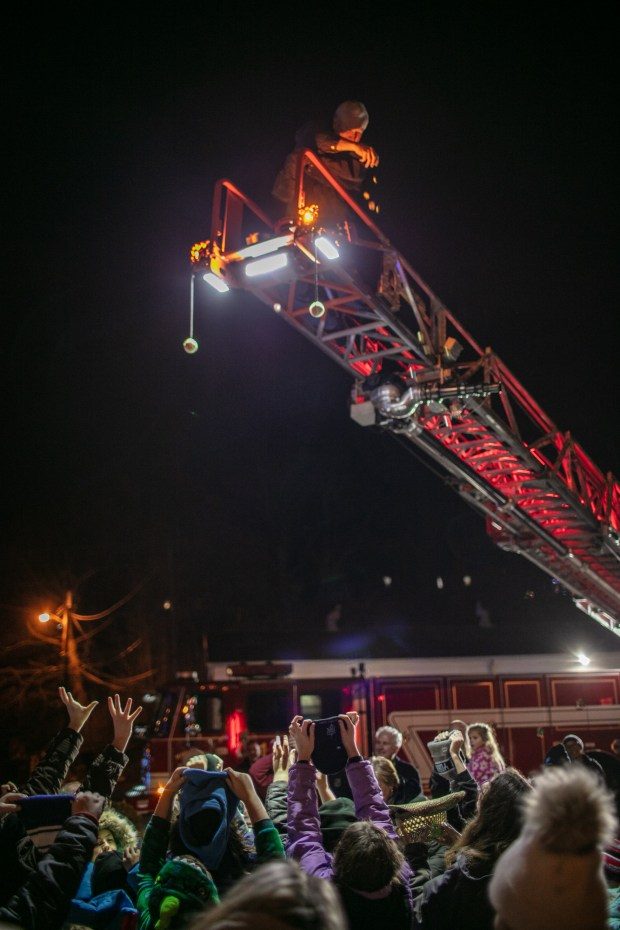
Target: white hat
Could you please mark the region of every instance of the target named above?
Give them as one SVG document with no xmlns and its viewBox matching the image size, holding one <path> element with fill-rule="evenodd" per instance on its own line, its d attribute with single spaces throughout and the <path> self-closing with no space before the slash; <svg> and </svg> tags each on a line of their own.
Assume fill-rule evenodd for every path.
<svg viewBox="0 0 620 930">
<path fill-rule="evenodd" d="M 579 766 L 547 768 L 535 781 L 534 790 L 524 797 L 524 822 L 521 836 L 499 857 L 489 887 L 490 900 L 497 913 L 496 930 L 552 930 L 556 927 L 566 930 L 604 930 L 607 925 L 607 892 L 602 867 L 602 847 L 611 840 L 615 826 L 612 797 L 588 770 Z"/>
</svg>

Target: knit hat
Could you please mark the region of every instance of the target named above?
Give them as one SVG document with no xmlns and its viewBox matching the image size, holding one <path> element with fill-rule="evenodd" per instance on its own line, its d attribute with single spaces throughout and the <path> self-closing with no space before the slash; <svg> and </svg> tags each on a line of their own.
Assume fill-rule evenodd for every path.
<svg viewBox="0 0 620 930">
<path fill-rule="evenodd" d="M 358 101 L 345 101 L 338 106 L 333 117 L 333 127 L 336 132 L 340 132 L 359 128 L 366 129 L 369 121 L 369 116 L 364 104 Z"/>
<path fill-rule="evenodd" d="M 88 900 L 74 898 L 71 902 L 66 923 L 79 925 L 97 930 L 123 930 L 137 922 L 137 911 L 132 901 L 124 890 L 119 890 L 102 892 Z"/>
<path fill-rule="evenodd" d="M 559 743 L 551 747 L 547 753 L 543 764 L 546 766 L 554 766 L 567 764 L 571 764 L 571 759 L 563 743 Z"/>
<path fill-rule="evenodd" d="M 238 800 L 229 787 L 226 773 L 205 771 L 201 769 L 184 769 L 185 781 L 179 794 L 180 810 L 178 823 L 180 836 L 185 847 L 197 856 L 209 869 L 217 868 L 225 852 L 230 824 L 238 806 Z"/>
<path fill-rule="evenodd" d="M 186 859 L 178 857 L 166 862 L 158 874 L 148 900 L 149 914 L 156 930 L 166 930 L 177 915 L 189 916 L 194 912 L 203 910 L 209 902 L 219 902 L 219 895 L 210 873 L 200 867 L 198 863 L 193 864 Z"/>
<path fill-rule="evenodd" d="M 321 719 L 314 722 L 315 746 L 311 758 L 316 768 L 324 774 L 328 775 L 336 773 L 346 765 L 348 754 L 342 743 L 338 716 Z"/>
<path fill-rule="evenodd" d="M 611 840 L 615 826 L 612 797 L 588 770 L 579 765 L 546 768 L 534 783 L 534 790 L 525 796 L 523 828 L 520 837 L 498 858 L 489 888 L 489 898 L 497 913 L 497 927 L 503 930 L 548 930 L 552 926 L 560 926 L 565 930 L 602 930 L 606 925 L 607 895 L 602 866 L 601 848 Z"/>
<path fill-rule="evenodd" d="M 71 814 L 72 804 L 75 796 L 68 794 L 56 795 L 35 795 L 19 799 L 19 808 L 17 814 L 23 825 L 27 836 L 40 854 L 47 852 L 55 840 L 57 835 L 64 823 Z"/>
<path fill-rule="evenodd" d="M 319 808 L 320 825 L 324 848 L 327 852 L 331 852 L 345 830 L 353 823 L 357 822 L 354 802 L 346 797 L 340 797 L 324 802 Z"/>
<path fill-rule="evenodd" d="M 222 758 L 218 755 L 213 753 L 205 753 L 205 757 L 207 764 L 207 771 L 222 771 L 223 767 L 223 762 Z"/>
<path fill-rule="evenodd" d="M 568 734 L 562 739 L 562 743 L 564 746 L 566 742 L 571 740 L 576 741 L 579 745 L 582 750 L 584 748 L 584 744 L 582 739 L 578 736 L 574 734 Z"/>
</svg>

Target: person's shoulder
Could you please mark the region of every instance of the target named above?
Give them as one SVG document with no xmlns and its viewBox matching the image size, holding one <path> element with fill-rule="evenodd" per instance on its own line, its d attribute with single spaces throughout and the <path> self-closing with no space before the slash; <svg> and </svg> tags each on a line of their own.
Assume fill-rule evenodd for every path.
<svg viewBox="0 0 620 930">
<path fill-rule="evenodd" d="M 295 144 L 296 148 L 316 148 L 317 137 L 334 136 L 332 128 L 324 121 L 318 118 L 311 118 L 299 127 L 295 135 Z"/>
<path fill-rule="evenodd" d="M 587 754 L 584 754 L 584 760 L 585 764 L 592 769 L 603 773 L 603 768 L 599 761 Z"/>
<path fill-rule="evenodd" d="M 253 777 L 261 777 L 269 774 L 273 774 L 272 768 L 273 764 L 271 752 L 262 756 L 250 765 L 249 770 L 249 774 Z"/>
<path fill-rule="evenodd" d="M 399 766 L 403 768 L 410 769 L 414 769 L 415 767 L 412 763 L 408 761 L 397 755 L 391 760 L 395 766 Z"/>
</svg>

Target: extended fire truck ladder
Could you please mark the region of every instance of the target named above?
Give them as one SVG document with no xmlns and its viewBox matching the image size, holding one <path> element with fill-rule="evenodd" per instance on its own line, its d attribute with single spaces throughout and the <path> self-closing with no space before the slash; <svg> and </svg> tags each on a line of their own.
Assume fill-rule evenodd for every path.
<svg viewBox="0 0 620 930">
<path fill-rule="evenodd" d="M 620 486 L 611 473 L 604 475 L 567 431 L 562 433 L 494 352 L 481 348 L 358 204 L 354 202 L 309 149 L 299 154 L 297 173 L 298 216 L 274 225 L 264 212 L 227 179 L 216 182 L 210 239 L 192 246 L 191 323 L 193 328 L 195 278 L 201 277 L 225 298 L 226 292 L 237 287 L 250 292 L 352 375 L 351 417 L 362 426 L 375 425 L 412 444 L 446 471 L 450 485 L 485 517 L 489 536 L 504 549 L 521 554 L 559 582 L 570 593 L 578 607 L 609 630 L 620 636 Z M 305 203 L 304 177 L 320 175 L 341 199 L 349 217 L 335 228 L 323 229 L 316 205 Z M 184 347 L 190 352 L 198 348 L 192 332 Z"/>
</svg>

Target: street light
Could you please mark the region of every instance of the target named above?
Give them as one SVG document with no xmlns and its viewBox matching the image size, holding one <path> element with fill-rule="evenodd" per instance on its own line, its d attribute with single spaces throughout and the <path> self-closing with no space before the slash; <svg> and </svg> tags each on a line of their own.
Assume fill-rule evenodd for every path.
<svg viewBox="0 0 620 930">
<path fill-rule="evenodd" d="M 71 591 L 67 591 L 65 597 L 64 603 L 58 606 L 55 612 L 50 613 L 46 611 L 40 614 L 38 618 L 41 623 L 47 623 L 52 619 L 57 622 L 62 633 L 60 656 L 64 658 L 63 667 L 63 678 L 65 686 L 69 686 L 70 652 L 75 651 L 75 644 L 72 635 L 72 627 L 73 595 Z M 81 682 L 76 690 L 81 691 Z"/>
</svg>

